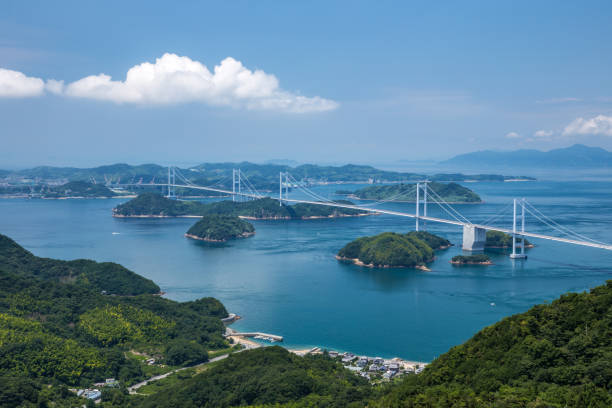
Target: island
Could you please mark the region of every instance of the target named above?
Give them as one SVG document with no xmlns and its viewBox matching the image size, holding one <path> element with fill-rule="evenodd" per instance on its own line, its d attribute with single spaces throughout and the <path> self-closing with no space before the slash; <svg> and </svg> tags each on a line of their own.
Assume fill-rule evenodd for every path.
<svg viewBox="0 0 612 408">
<path fill-rule="evenodd" d="M 156 193 L 144 193 L 133 199 L 114 208 L 113 217 L 135 217 L 148 218 L 171 217 L 199 217 L 212 214 L 235 216 L 251 220 L 265 220 L 314 219 L 365 216 L 372 214 L 366 211 L 348 208 L 342 208 L 316 204 L 300 203 L 293 205 L 285 205 L 280 206 L 278 201 L 269 197 L 241 202 L 227 201 L 229 200 L 207 203 L 192 201 L 171 200 Z M 354 205 L 351 201 L 337 200 L 338 204 Z"/>
<path fill-rule="evenodd" d="M 96 184 L 84 181 L 71 181 L 63 184 L 53 185 L 6 185 L 0 187 L 0 196 L 9 198 L 16 197 L 21 197 L 51 199 L 82 198 L 111 198 L 120 196 L 121 195 L 101 184 Z"/>
<path fill-rule="evenodd" d="M 361 237 L 349 243 L 338 252 L 336 259 L 346 262 L 350 262 L 360 266 L 383 268 L 394 268 L 398 267 L 428 270 L 426 264 L 434 261 L 434 251 L 447 248 L 451 245 L 449 241 L 445 239 L 424 231 L 402 234 L 386 232 L 370 237 Z"/>
<path fill-rule="evenodd" d="M 347 194 L 347 190 L 341 190 L 336 193 L 340 194 L 343 193 L 350 198 L 364 200 L 384 200 L 404 202 L 416 202 L 416 193 L 415 184 L 411 183 L 407 184 L 401 182 L 400 184 L 378 185 L 374 185 L 362 188 Z M 429 182 L 428 188 L 430 199 L 440 197 L 448 203 L 481 203 L 482 201 L 479 195 L 468 188 L 454 182 L 449 183 Z M 432 195 L 433 191 L 437 196 Z M 421 191 L 421 200 L 423 196 Z"/>
<path fill-rule="evenodd" d="M 212 215 L 206 215 L 190 228 L 185 235 L 187 238 L 209 242 L 225 242 L 231 239 L 244 238 L 255 235 L 255 229 L 252 224 L 236 216 L 210 214 Z"/>
<path fill-rule="evenodd" d="M 512 248 L 512 235 L 504 233 L 499 231 L 495 231 L 489 230 L 486 234 L 485 248 L 496 249 L 503 249 Z M 534 245 L 525 239 L 525 248 L 533 248 Z M 522 242 L 522 238 L 516 238 L 518 248 Z"/>
<path fill-rule="evenodd" d="M 484 254 L 475 254 L 473 255 L 459 255 L 455 256 L 451 259 L 450 263 L 454 265 L 492 265 L 490 257 Z"/>
</svg>

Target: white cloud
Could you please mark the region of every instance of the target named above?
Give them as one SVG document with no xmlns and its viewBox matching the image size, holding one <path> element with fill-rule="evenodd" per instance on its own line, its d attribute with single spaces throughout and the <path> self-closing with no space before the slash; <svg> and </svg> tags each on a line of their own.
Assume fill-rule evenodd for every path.
<svg viewBox="0 0 612 408">
<path fill-rule="evenodd" d="M 516 139 L 521 137 L 518 133 L 514 132 L 510 132 L 505 135 L 505 137 L 509 139 Z"/>
<path fill-rule="evenodd" d="M 41 78 L 29 77 L 18 71 L 16 71 L 0 68 L 0 98 L 18 98 L 38 96 L 42 95 L 44 92 L 44 82 Z"/>
<path fill-rule="evenodd" d="M 534 133 L 534 137 L 539 138 L 550 138 L 554 133 L 553 131 L 549 130 L 539 130 Z"/>
<path fill-rule="evenodd" d="M 612 116 L 599 115 L 589 119 L 585 119 L 581 117 L 576 119 L 566 126 L 562 134 L 566 136 L 579 135 L 599 135 L 612 136 Z"/>
<path fill-rule="evenodd" d="M 53 93 L 54 94 L 62 94 L 64 89 L 64 81 L 60 81 L 52 79 L 46 81 L 45 85 L 45 89 L 49 92 Z"/>
<path fill-rule="evenodd" d="M 277 77 L 260 70 L 252 71 L 243 66 L 241 62 L 229 57 L 225 59 L 211 71 L 202 63 L 174 54 L 167 53 L 153 63 L 145 62 L 130 68 L 124 81 L 114 81 L 110 76 L 103 74 L 89 76 L 68 84 L 64 89 L 64 94 L 73 97 L 105 100 L 118 103 L 157 104 L 172 104 L 188 102 L 201 102 L 217 106 L 244 107 L 248 109 L 271 110 L 299 113 L 327 111 L 338 108 L 337 102 L 319 97 L 307 97 L 280 89 Z"/>
</svg>

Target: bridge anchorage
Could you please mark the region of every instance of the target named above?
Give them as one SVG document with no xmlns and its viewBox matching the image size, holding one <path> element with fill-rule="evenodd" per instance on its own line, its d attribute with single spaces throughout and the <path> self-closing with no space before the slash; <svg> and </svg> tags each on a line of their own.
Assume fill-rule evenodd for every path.
<svg viewBox="0 0 612 408">
<path fill-rule="evenodd" d="M 233 201 L 265 198 L 277 199 L 280 205 L 295 203 L 301 203 L 359 210 L 373 213 L 414 218 L 416 231 L 427 228 L 427 222 L 432 222 L 458 226 L 463 228 L 463 236 L 462 249 L 466 251 L 484 251 L 487 231 L 497 231 L 512 235 L 512 252 L 509 256 L 514 259 L 526 259 L 524 241 L 526 237 L 553 241 L 608 250 L 612 250 L 612 244 L 598 241 L 580 234 L 556 222 L 540 211 L 524 198 L 515 199 L 499 212 L 482 223 L 473 223 L 450 204 L 444 201 L 435 190 L 428 188 L 428 180 L 421 181 L 413 185 L 406 185 L 404 190 L 384 200 L 368 202 L 360 205 L 339 203 L 310 190 L 305 184 L 297 180 L 288 172 L 279 172 L 279 193 L 278 198 L 258 192 L 245 174 L 239 168 L 232 171 L 232 190 L 223 187 L 229 176 L 209 186 L 196 185 L 183 175 L 177 167 L 168 167 L 168 183 L 157 183 L 153 179 L 149 183 L 135 182 L 123 184 L 106 182 L 112 187 L 136 186 L 141 187 L 151 186 L 167 188 L 167 198 L 177 199 L 176 188 L 210 191 L 232 196 Z M 396 200 L 412 193 L 416 188 L 416 205 L 415 214 L 373 207 Z M 545 226 L 565 236 L 555 236 L 525 231 L 525 221 L 527 212 L 540 223 L 540 227 Z M 490 224 L 494 220 L 504 215 L 504 211 L 508 210 L 513 205 L 512 224 L 511 228 L 500 227 Z M 430 203 L 436 204 L 450 218 L 441 218 L 428 215 L 428 207 Z M 290 187 L 312 199 L 294 199 L 289 197 Z M 520 221 L 520 231 L 517 222 Z M 421 204 L 423 209 L 421 216 Z M 518 211 L 520 205 L 520 216 Z"/>
</svg>

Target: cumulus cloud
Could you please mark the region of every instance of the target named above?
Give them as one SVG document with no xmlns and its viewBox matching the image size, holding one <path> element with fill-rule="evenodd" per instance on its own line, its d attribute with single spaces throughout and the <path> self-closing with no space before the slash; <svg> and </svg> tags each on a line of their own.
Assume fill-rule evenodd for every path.
<svg viewBox="0 0 612 408">
<path fill-rule="evenodd" d="M 597 135 L 612 136 L 612 116 L 599 115 L 592 118 L 586 119 L 581 117 L 576 119 L 566 126 L 562 134 L 566 136 L 581 135 Z"/>
<path fill-rule="evenodd" d="M 539 130 L 534 133 L 534 137 L 539 138 L 550 138 L 554 133 L 553 131 L 549 130 Z"/>
<path fill-rule="evenodd" d="M 514 132 L 510 132 L 505 135 L 505 137 L 509 139 L 516 139 L 521 137 L 518 133 Z"/>
<path fill-rule="evenodd" d="M 49 92 L 53 93 L 54 94 L 62 94 L 64 89 L 64 81 L 60 81 L 52 79 L 46 81 L 45 85 L 45 89 Z"/>
<path fill-rule="evenodd" d="M 0 68 L 0 98 L 18 98 L 39 96 L 44 93 L 45 83 L 41 78 L 29 77 L 18 71 Z"/>
<path fill-rule="evenodd" d="M 337 102 L 319 97 L 307 97 L 281 89 L 277 77 L 260 70 L 252 71 L 243 66 L 241 62 L 229 57 L 225 59 L 211 71 L 203 64 L 186 57 L 167 53 L 153 63 L 145 62 L 128 69 L 125 81 L 116 81 L 106 74 L 92 75 L 66 85 L 64 89 L 65 95 L 80 98 L 87 98 L 111 101 L 116 103 L 159 104 L 172 104 L 188 102 L 200 102 L 217 106 L 243 107 L 248 109 L 271 110 L 299 113 L 327 111 L 338 108 Z"/>
</svg>

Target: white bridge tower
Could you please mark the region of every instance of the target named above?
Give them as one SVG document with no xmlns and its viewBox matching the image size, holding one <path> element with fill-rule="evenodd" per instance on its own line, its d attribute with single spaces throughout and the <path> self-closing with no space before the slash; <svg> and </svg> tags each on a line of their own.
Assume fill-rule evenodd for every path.
<svg viewBox="0 0 612 408">
<path fill-rule="evenodd" d="M 170 199 L 176 199 L 175 189 L 176 179 L 176 170 L 174 166 L 169 166 L 168 168 L 168 172 L 167 193 L 168 193 L 166 197 Z"/>
<path fill-rule="evenodd" d="M 520 253 L 516 253 L 517 241 L 517 204 L 518 200 L 515 198 L 513 201 L 513 219 L 512 242 L 512 252 L 509 258 L 516 259 L 524 259 L 528 257 L 525 254 L 525 238 L 523 234 L 518 234 L 520 237 Z M 520 201 L 521 211 L 521 232 L 524 233 L 525 231 L 525 200 L 523 197 Z"/>
</svg>

